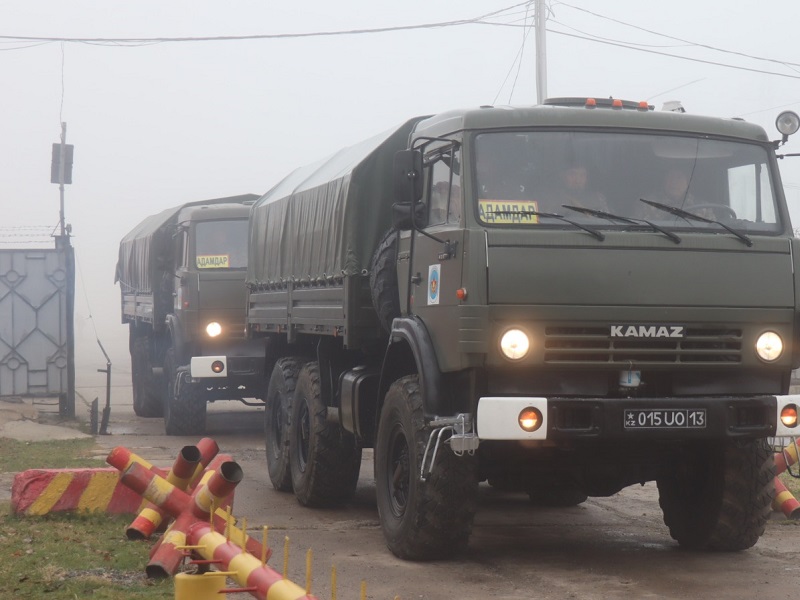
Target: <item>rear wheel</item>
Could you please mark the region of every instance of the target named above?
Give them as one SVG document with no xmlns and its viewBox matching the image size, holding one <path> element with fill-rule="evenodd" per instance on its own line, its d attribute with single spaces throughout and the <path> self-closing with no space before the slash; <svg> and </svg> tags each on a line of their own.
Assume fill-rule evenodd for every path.
<svg viewBox="0 0 800 600">
<path fill-rule="evenodd" d="M 183 436 L 196 435 L 202 435 L 205 431 L 207 404 L 200 391 L 196 386 L 185 381 L 178 381 L 184 374 L 178 373 L 174 351 L 171 347 L 167 351 L 165 359 L 165 377 L 168 381 L 167 390 L 164 406 L 164 416 L 165 428 L 167 435 Z"/>
<path fill-rule="evenodd" d="M 133 403 L 134 413 L 141 417 L 160 417 L 163 411 L 162 398 L 158 390 L 158 383 L 152 372 L 152 361 L 149 344 L 149 338 L 145 336 L 139 336 L 133 340 L 131 352 Z"/>
<path fill-rule="evenodd" d="M 679 458 L 672 472 L 657 480 L 661 508 L 671 535 L 681 546 L 692 549 L 703 549 L 723 551 L 736 551 L 752 547 L 763 533 L 770 513 L 774 490 L 775 467 L 772 454 L 763 440 L 721 443 L 704 447 L 696 452 L 687 452 Z"/>
<path fill-rule="evenodd" d="M 381 414 L 375 450 L 375 472 L 377 501 L 380 519 L 387 545 L 394 554 L 402 559 L 425 560 L 446 558 L 467 548 L 477 504 L 478 479 L 475 458 L 470 456 L 455 456 L 447 443 L 439 447 L 431 472 L 425 481 L 420 479 L 420 467 L 430 430 L 424 423 L 422 399 L 417 375 L 404 377 L 394 382 L 389 389 Z"/>
<path fill-rule="evenodd" d="M 287 492 L 292 490 L 292 483 L 289 459 L 289 426 L 292 407 L 292 401 L 300 369 L 303 363 L 302 359 L 289 357 L 277 361 L 270 377 L 265 404 L 265 419 L 264 424 L 268 473 L 273 486 L 276 490 Z"/>
<path fill-rule="evenodd" d="M 308 506 L 329 506 L 343 503 L 351 499 L 355 491 L 361 463 L 361 449 L 352 435 L 337 424 L 327 420 L 327 408 L 322 401 L 318 362 L 309 362 L 300 369 L 293 398 L 290 422 L 289 457 L 292 485 L 299 503 Z"/>
</svg>

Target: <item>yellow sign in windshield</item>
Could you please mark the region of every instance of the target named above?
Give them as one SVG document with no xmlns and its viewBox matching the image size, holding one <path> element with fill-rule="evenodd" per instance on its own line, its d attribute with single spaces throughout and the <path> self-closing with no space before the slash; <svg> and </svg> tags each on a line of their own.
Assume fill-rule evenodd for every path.
<svg viewBox="0 0 800 600">
<path fill-rule="evenodd" d="M 538 209 L 538 202 L 534 200 L 502 200 L 480 199 L 479 206 L 480 220 L 487 224 L 534 224 L 538 223 L 538 216 L 535 214 Z"/>
<path fill-rule="evenodd" d="M 198 269 L 221 268 L 230 268 L 230 256 L 226 254 L 224 255 L 198 255 L 196 258 L 196 265 Z"/>
</svg>

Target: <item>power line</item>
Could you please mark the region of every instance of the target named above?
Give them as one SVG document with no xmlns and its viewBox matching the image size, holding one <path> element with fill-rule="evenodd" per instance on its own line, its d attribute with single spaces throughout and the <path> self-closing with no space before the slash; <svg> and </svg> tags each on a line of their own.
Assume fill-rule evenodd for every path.
<svg viewBox="0 0 800 600">
<path fill-rule="evenodd" d="M 402 26 L 326 31 L 291 33 L 239 35 L 224 36 L 170 37 L 148 38 L 83 38 L 61 37 L 17 36 L 0 35 L 0 40 L 7 40 L 19 42 L 37 42 L 48 43 L 57 42 L 80 43 L 108 45 L 139 45 L 161 43 L 205 42 L 214 41 L 236 41 L 270 39 L 284 39 L 369 34 L 424 29 L 450 27 L 478 23 L 487 18 L 498 16 L 523 6 L 528 6 L 533 0 L 528 0 L 473 18 Z"/>
<path fill-rule="evenodd" d="M 547 32 L 555 34 L 607 45 L 625 48 L 630 50 L 665 56 L 673 58 L 739 70 L 793 79 L 800 79 L 800 75 L 794 75 L 763 70 L 703 59 L 689 57 L 655 50 L 637 47 L 624 43 L 611 41 L 564 32 L 547 28 Z M 480 22 L 475 24 L 498 26 L 515 27 L 524 27 L 524 25 L 519 25 L 504 23 Z"/>
<path fill-rule="evenodd" d="M 563 2 L 558 2 L 557 4 L 592 15 L 596 17 L 610 21 L 635 29 L 648 33 L 694 46 L 700 47 L 723 53 L 736 55 L 752 59 L 779 64 L 789 67 L 790 65 L 800 67 L 800 63 L 796 63 L 752 55 L 746 53 L 724 49 L 706 44 L 698 43 L 655 31 L 604 15 L 579 7 Z"/>
</svg>

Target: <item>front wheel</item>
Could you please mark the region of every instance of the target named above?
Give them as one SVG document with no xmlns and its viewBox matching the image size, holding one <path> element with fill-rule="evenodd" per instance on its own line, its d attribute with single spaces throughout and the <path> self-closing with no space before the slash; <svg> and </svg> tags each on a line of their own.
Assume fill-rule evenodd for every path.
<svg viewBox="0 0 800 600">
<path fill-rule="evenodd" d="M 300 369 L 294 393 L 290 423 L 289 457 L 292 485 L 297 499 L 302 505 L 318 507 L 341 504 L 350 500 L 355 492 L 359 474 L 362 452 L 353 435 L 346 431 L 339 425 L 326 419 L 328 409 L 322 400 L 319 367 L 318 362 L 309 362 Z"/>
<path fill-rule="evenodd" d="M 167 381 L 164 409 L 164 416 L 165 428 L 167 435 L 181 436 L 202 435 L 205 431 L 207 403 L 195 385 L 179 379 L 185 375 L 177 371 L 177 365 L 173 348 L 167 350 L 165 361 L 165 377 Z"/>
<path fill-rule="evenodd" d="M 133 408 L 136 415 L 142 417 L 162 417 L 162 399 L 157 389 L 157 382 L 152 372 L 152 359 L 149 344 L 149 337 L 140 335 L 133 340 L 131 352 L 131 364 L 133 399 Z"/>
<path fill-rule="evenodd" d="M 763 440 L 756 440 L 709 445 L 691 452 L 687 450 L 675 463 L 673 470 L 657 480 L 660 507 L 671 535 L 681 546 L 691 549 L 702 549 L 722 551 L 737 551 L 752 547 L 763 533 L 770 513 L 774 490 L 775 469 L 773 455 Z"/>
<path fill-rule="evenodd" d="M 413 375 L 401 378 L 392 384 L 387 394 L 380 418 L 375 449 L 375 470 L 377 503 L 381 523 L 388 547 L 399 558 L 414 560 L 428 560 L 446 558 L 467 548 L 477 504 L 478 485 L 476 461 L 474 456 L 455 456 L 447 443 L 440 446 L 430 474 L 424 482 L 420 477 L 420 468 L 430 429 L 426 426 L 423 415 L 423 406 L 418 376 Z"/>
</svg>

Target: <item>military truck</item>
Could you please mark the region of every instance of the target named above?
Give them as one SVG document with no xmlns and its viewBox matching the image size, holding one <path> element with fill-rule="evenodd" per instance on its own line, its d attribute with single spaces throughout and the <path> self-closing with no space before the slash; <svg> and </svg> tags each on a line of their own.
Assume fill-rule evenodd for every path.
<svg viewBox="0 0 800 600">
<path fill-rule="evenodd" d="M 147 217 L 121 240 L 116 275 L 120 285 L 122 322 L 129 324 L 129 341 L 135 414 L 145 417 L 163 416 L 167 435 L 195 435 L 204 433 L 207 402 L 232 398 L 248 403 L 248 398 L 262 398 L 264 393 L 263 350 L 260 343 L 245 339 L 245 278 L 247 262 L 247 222 L 251 206 L 258 197 L 255 193 L 187 203 Z M 216 359 L 216 355 L 223 355 L 224 361 Z M 264 405 L 257 399 L 253 404 Z"/>
<path fill-rule="evenodd" d="M 797 397 L 787 396 L 791 370 L 800 364 L 798 305 L 800 246 L 794 239 L 776 161 L 776 147 L 798 128 L 796 115 L 782 116 L 783 139 L 773 143 L 761 127 L 739 120 L 657 111 L 645 103 L 592 99 L 556 99 L 527 108 L 484 107 L 419 118 L 289 175 L 254 203 L 250 221 L 247 328 L 252 339 L 265 339 L 268 384 L 265 418 L 268 472 L 275 489 L 293 492 L 302 505 L 321 506 L 348 501 L 356 486 L 362 448 L 373 448 L 378 511 L 388 548 L 400 558 L 423 560 L 449 556 L 467 547 L 481 484 L 528 494 L 533 504 L 573 506 L 592 496 L 609 496 L 632 484 L 656 481 L 664 520 L 673 538 L 686 548 L 732 551 L 751 547 L 763 532 L 772 500 L 774 469 L 768 438 L 796 434 Z M 673 169 L 686 179 L 679 185 L 664 183 Z"/>
</svg>

